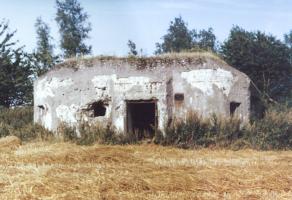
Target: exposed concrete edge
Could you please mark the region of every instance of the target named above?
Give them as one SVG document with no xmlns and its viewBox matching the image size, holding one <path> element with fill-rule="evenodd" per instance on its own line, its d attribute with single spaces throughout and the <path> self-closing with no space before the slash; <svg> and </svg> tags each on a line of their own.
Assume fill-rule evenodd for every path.
<svg viewBox="0 0 292 200">
<path fill-rule="evenodd" d="M 249 81 L 249 77 L 245 74 L 234 68 L 229 65 L 217 55 L 213 53 L 209 52 L 183 52 L 181 53 L 170 53 L 147 57 L 131 56 L 126 57 L 108 56 L 83 57 L 67 59 L 62 63 L 58 64 L 52 69 L 46 73 L 39 77 L 40 78 L 49 74 L 53 73 L 62 69 L 66 69 L 69 71 L 77 71 L 84 68 L 97 66 L 98 65 L 111 65 L 122 66 L 126 64 L 130 65 L 133 69 L 138 71 L 149 70 L 155 70 L 155 66 L 164 65 L 166 68 L 173 65 L 180 66 L 182 67 L 186 65 L 201 68 L 204 64 L 208 63 L 215 66 L 222 67 L 229 70 L 235 74 L 239 74 L 245 76 Z"/>
<path fill-rule="evenodd" d="M 150 69 L 160 64 L 164 64 L 166 66 L 173 64 L 182 65 L 188 64 L 199 65 L 204 63 L 208 61 L 212 61 L 219 65 L 223 65 L 228 66 L 225 61 L 223 61 L 220 57 L 213 53 L 209 52 L 193 52 L 191 53 L 171 53 L 154 56 L 145 57 L 135 56 L 120 57 L 114 56 L 102 56 L 86 57 L 71 58 L 67 59 L 63 62 L 58 64 L 52 69 L 49 71 L 53 71 L 57 69 L 64 68 L 70 68 L 76 70 L 86 67 L 91 67 L 99 63 L 115 63 L 119 64 L 123 63 L 127 63 L 139 70 Z"/>
</svg>

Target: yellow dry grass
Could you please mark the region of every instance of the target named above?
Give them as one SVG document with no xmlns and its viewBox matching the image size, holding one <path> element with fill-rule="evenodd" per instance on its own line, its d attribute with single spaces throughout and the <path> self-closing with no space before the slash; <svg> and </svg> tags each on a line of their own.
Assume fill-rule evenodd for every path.
<svg viewBox="0 0 292 200">
<path fill-rule="evenodd" d="M 272 199 L 292 199 L 292 151 L 266 152 L 261 152 L 250 150 L 233 151 L 225 150 L 184 150 L 153 145 L 109 146 L 98 145 L 90 146 L 79 146 L 68 143 L 58 143 L 37 142 L 25 144 L 16 149 L 0 149 L 0 199 L 66 199 L 70 200 L 75 199 Z"/>
<path fill-rule="evenodd" d="M 12 149 L 16 148 L 21 145 L 21 141 L 18 137 L 14 136 L 6 136 L 8 137 L 1 138 L 0 141 L 0 149 L 7 148 Z"/>
</svg>

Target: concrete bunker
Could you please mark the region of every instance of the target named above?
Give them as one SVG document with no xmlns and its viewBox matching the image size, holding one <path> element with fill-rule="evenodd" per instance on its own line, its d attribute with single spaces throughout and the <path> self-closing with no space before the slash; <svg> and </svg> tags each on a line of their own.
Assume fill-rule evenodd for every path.
<svg viewBox="0 0 292 200">
<path fill-rule="evenodd" d="M 140 140 L 141 139 L 146 138 L 150 138 L 154 137 L 155 131 L 157 128 L 157 100 L 129 100 L 131 101 L 126 101 L 126 107 L 127 111 L 126 112 L 126 116 L 127 132 L 137 133 Z"/>
<path fill-rule="evenodd" d="M 138 132 L 141 138 L 153 137 L 155 130 L 159 129 L 165 134 L 164 127 L 180 119 L 184 119 L 190 111 L 196 112 L 204 118 L 215 114 L 225 117 L 235 116 L 245 122 L 249 120 L 250 110 L 250 79 L 243 73 L 231 67 L 217 57 L 208 53 L 185 53 L 183 54 L 173 54 L 149 57 L 132 57 L 128 58 L 108 57 L 98 57 L 65 61 L 37 79 L 34 83 L 34 121 L 53 131 L 57 131 L 59 125 L 63 122 L 72 126 L 77 126 L 85 121 L 90 124 L 99 123 L 104 126 L 113 126 L 118 133 L 133 132 Z"/>
</svg>

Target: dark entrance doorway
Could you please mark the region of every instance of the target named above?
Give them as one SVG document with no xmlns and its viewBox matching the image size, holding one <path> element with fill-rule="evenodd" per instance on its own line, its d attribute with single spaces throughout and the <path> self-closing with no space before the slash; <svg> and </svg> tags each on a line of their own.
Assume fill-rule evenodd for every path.
<svg viewBox="0 0 292 200">
<path fill-rule="evenodd" d="M 157 128 L 157 107 L 156 100 L 140 100 L 138 101 L 128 101 L 126 102 L 127 106 L 127 130 L 128 132 L 137 133 L 140 139 L 146 138 L 150 138 L 154 137 L 156 126 Z"/>
</svg>

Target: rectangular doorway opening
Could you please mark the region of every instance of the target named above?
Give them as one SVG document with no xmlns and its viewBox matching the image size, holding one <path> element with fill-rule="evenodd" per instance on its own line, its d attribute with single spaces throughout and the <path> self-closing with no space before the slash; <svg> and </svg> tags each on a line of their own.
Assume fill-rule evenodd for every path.
<svg viewBox="0 0 292 200">
<path fill-rule="evenodd" d="M 127 117 L 126 121 L 127 125 L 127 132 L 129 132 L 137 134 L 139 139 L 152 138 L 154 137 L 157 126 L 157 101 L 155 100 L 143 100 L 135 101 L 137 100 L 133 101 L 126 101 L 127 113 Z"/>
</svg>

